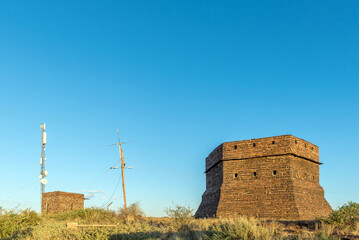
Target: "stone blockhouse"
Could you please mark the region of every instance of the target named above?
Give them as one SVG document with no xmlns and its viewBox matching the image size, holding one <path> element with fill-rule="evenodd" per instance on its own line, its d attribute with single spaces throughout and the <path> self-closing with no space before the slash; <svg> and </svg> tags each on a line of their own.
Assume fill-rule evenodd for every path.
<svg viewBox="0 0 359 240">
<path fill-rule="evenodd" d="M 324 197 L 324 191 L 319 182 L 319 157 L 319 148 L 311 143 L 291 135 L 279 136 L 223 143 L 214 149 L 206 159 L 206 190 L 202 197 L 202 201 L 196 213 L 196 218 L 211 217 L 232 217 L 236 215 L 243 215 L 272 220 L 287 220 L 291 221 L 312 220 L 320 216 L 327 216 L 332 210 L 330 206 Z"/>
<path fill-rule="evenodd" d="M 55 213 L 78 209 L 84 209 L 84 194 L 72 193 L 59 191 L 56 191 L 52 192 L 42 193 L 42 201 L 41 212 L 44 213 Z"/>
</svg>

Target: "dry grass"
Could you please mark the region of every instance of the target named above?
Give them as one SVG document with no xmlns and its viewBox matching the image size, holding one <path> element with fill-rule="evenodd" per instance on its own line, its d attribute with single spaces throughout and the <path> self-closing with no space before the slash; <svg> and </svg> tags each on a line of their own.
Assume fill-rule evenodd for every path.
<svg viewBox="0 0 359 240">
<path fill-rule="evenodd" d="M 323 221 L 324 223 L 321 229 L 317 231 L 311 231 L 297 227 L 290 227 L 277 223 L 269 223 L 252 218 L 242 217 L 238 217 L 234 219 L 195 219 L 188 213 L 189 208 L 182 208 L 177 206 L 168 212 L 171 218 L 150 218 L 144 217 L 142 212 L 137 205 L 133 207 L 131 211 L 108 212 L 103 209 L 92 208 L 83 210 L 75 210 L 63 213 L 46 215 L 40 216 L 35 212 L 29 210 L 17 211 L 5 211 L 0 208 L 0 239 L 24 239 L 29 240 L 36 239 L 40 240 L 45 239 L 144 239 L 200 239 L 204 240 L 213 239 L 246 239 L 251 240 L 257 239 L 261 240 L 278 239 L 290 240 L 298 239 L 329 240 L 339 239 L 339 235 L 358 235 L 359 231 L 359 222 L 355 222 L 350 228 L 340 226 L 334 222 L 330 223 Z M 114 227 L 86 227 L 70 228 L 66 227 L 66 222 L 76 222 L 80 224 L 108 224 L 117 225 Z M 129 218 L 132 213 L 135 216 Z"/>
</svg>

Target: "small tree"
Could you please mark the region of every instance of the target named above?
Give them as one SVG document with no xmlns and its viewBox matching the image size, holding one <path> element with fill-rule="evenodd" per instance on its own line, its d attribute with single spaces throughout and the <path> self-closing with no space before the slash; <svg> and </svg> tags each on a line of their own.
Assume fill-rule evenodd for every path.
<svg viewBox="0 0 359 240">
<path fill-rule="evenodd" d="M 167 215 L 168 216 L 174 219 L 174 222 L 176 230 L 184 231 L 188 231 L 189 229 L 189 225 L 193 217 L 193 209 L 191 209 L 188 205 L 187 207 L 178 205 L 176 205 L 176 206 L 164 209 Z"/>
<path fill-rule="evenodd" d="M 140 207 L 138 202 L 135 202 L 128 206 L 126 210 L 124 207 L 122 207 L 119 210 L 119 216 L 126 219 L 137 219 L 145 216 L 144 212 Z"/>
</svg>

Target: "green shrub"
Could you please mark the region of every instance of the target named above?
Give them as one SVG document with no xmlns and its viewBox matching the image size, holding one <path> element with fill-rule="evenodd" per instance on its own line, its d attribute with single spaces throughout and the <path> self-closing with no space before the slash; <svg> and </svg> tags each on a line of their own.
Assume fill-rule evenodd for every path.
<svg viewBox="0 0 359 240">
<path fill-rule="evenodd" d="M 184 220 L 191 219 L 193 216 L 193 210 L 192 208 L 183 206 L 177 205 L 172 208 L 166 208 L 165 211 L 167 215 L 168 216 L 177 220 Z"/>
<path fill-rule="evenodd" d="M 18 212 L 12 211 L 14 210 L 8 211 L 6 211 L 1 208 L 0 213 L 0 239 L 6 238 L 15 237 L 22 234 L 25 234 L 32 230 L 32 227 L 37 225 L 40 222 L 41 218 L 36 212 L 29 209 L 21 210 Z"/>
<path fill-rule="evenodd" d="M 334 211 L 330 214 L 328 218 L 322 220 L 326 223 L 332 224 L 340 226 L 347 227 L 351 229 L 355 229 L 357 226 L 359 222 L 359 204 L 354 202 L 347 202 L 349 203 L 345 204 L 338 209 Z"/>
<path fill-rule="evenodd" d="M 43 216 L 46 218 L 50 218 L 61 221 L 75 221 L 90 223 L 100 223 L 109 222 L 107 223 L 118 221 L 118 217 L 116 213 L 112 211 L 107 212 L 105 209 L 97 208 L 92 207 L 94 208 L 89 208 L 78 210 L 72 210 L 64 212 L 60 212 L 56 214 L 47 214 Z"/>
<path fill-rule="evenodd" d="M 171 208 L 166 208 L 165 210 L 166 214 L 174 220 L 174 229 L 178 231 L 189 231 L 190 229 L 190 223 L 193 218 L 193 208 L 177 205 Z"/>
</svg>

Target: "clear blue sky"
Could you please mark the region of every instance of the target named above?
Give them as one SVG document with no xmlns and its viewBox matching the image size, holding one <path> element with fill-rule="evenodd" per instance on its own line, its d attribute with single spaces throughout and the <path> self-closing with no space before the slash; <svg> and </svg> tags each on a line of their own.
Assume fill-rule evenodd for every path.
<svg viewBox="0 0 359 240">
<path fill-rule="evenodd" d="M 333 208 L 348 201 L 359 201 L 359 139 L 359 95 L 359 1 L 275 1 L 0 1 L 0 8 L 0 206 L 39 209 L 40 201 L 39 171 L 40 145 L 40 123 L 46 122 L 48 135 L 47 156 L 48 182 L 46 191 L 102 191 L 86 202 L 86 206 L 103 206 L 114 191 L 120 171 L 115 170 L 104 173 L 119 160 L 117 148 L 106 146 L 116 142 L 116 129 L 119 129 L 123 141 L 133 141 L 123 147 L 127 163 L 135 169 L 126 170 L 128 202 L 138 201 L 148 216 L 161 216 L 165 207 L 181 204 L 197 209 L 205 189 L 204 160 L 210 151 L 222 142 L 286 134 L 291 134 L 309 141 L 319 146 L 322 165 L 320 169 L 320 181 L 326 192 L 326 197 Z M 115 194 L 113 209 L 122 205 L 122 194 L 120 186 Z M 91 184 L 102 175 L 101 180 Z"/>
</svg>

